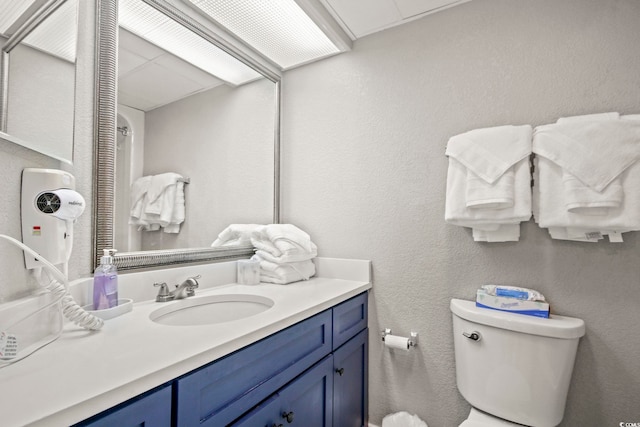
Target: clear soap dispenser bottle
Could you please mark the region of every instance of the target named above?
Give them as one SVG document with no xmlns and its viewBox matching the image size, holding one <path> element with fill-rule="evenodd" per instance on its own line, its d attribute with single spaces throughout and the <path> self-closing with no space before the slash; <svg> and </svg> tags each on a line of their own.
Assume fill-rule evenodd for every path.
<svg viewBox="0 0 640 427">
<path fill-rule="evenodd" d="M 93 298 L 93 310 L 101 310 L 111 308 L 118 305 L 118 300 L 117 269 L 113 262 L 113 255 L 117 251 L 113 249 L 104 249 L 104 254 L 100 260 L 100 264 L 96 269 L 94 275 Z"/>
</svg>

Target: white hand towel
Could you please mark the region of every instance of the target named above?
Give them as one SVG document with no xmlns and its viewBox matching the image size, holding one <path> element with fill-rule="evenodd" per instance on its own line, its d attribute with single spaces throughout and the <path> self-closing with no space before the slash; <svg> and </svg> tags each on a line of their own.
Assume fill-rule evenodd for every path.
<svg viewBox="0 0 640 427">
<path fill-rule="evenodd" d="M 538 207 L 533 209 L 539 226 L 545 228 L 576 228 L 604 234 L 608 232 L 624 232 L 634 230 L 640 230 L 640 163 L 637 162 L 622 173 L 619 178 L 625 194 L 624 201 L 621 206 L 608 208 L 607 215 L 598 216 L 569 212 L 565 205 L 564 192 L 557 190 L 562 187 L 563 171 L 561 167 L 544 157 L 537 157 L 537 163 L 536 174 L 538 178 L 534 187 L 534 193 L 538 193 L 534 199 L 538 201 Z M 556 230 L 555 235 L 562 235 Z"/>
<path fill-rule="evenodd" d="M 552 161 L 585 184 L 595 190 L 600 192 L 625 170 L 640 159 L 640 121 L 630 120 L 606 120 L 582 121 L 576 120 L 567 122 L 540 126 L 535 129 L 533 141 L 533 152 Z"/>
<path fill-rule="evenodd" d="M 177 184 L 173 184 L 166 187 L 156 199 L 151 209 L 152 202 L 148 202 L 141 219 L 150 224 L 156 224 L 160 227 L 165 227 L 169 225 L 173 216 L 173 211 L 175 207 L 176 192 Z M 159 213 L 155 213 L 156 209 Z M 152 229 L 160 229 L 155 227 Z"/>
<path fill-rule="evenodd" d="M 476 175 L 491 184 L 499 178 L 516 163 L 530 155 L 531 151 L 531 138 L 532 130 L 530 125 L 516 126 L 508 125 L 474 130 L 449 138 L 445 154 L 455 159 Z"/>
<path fill-rule="evenodd" d="M 515 189 L 514 185 L 515 179 L 515 173 L 513 168 L 509 168 L 499 179 L 492 183 L 487 182 L 467 169 L 466 193 L 465 194 L 466 206 L 471 209 L 501 209 L 513 207 L 515 200 Z"/>
<path fill-rule="evenodd" d="M 617 112 L 607 112 L 605 113 L 598 113 L 576 116 L 563 117 L 558 119 L 556 123 L 563 123 L 581 121 L 606 120 L 616 120 L 620 118 L 620 114 Z"/>
<path fill-rule="evenodd" d="M 274 244 L 268 241 L 259 241 L 252 238 L 252 243 L 256 249 L 256 254 L 266 260 L 276 263 L 284 263 L 297 262 L 309 260 L 317 256 L 317 246 L 312 242 L 310 251 L 287 252 L 287 254 L 283 254 L 278 250 Z"/>
<path fill-rule="evenodd" d="M 222 231 L 211 245 L 213 247 L 244 245 L 250 245 L 252 232 L 263 225 L 259 224 L 231 224 Z"/>
<path fill-rule="evenodd" d="M 620 207 L 623 199 L 623 192 L 621 184 L 617 178 L 613 180 L 601 191 L 594 190 L 566 170 L 563 170 L 563 186 L 566 203 L 565 204 L 569 212 L 578 213 L 585 215 L 607 215 L 609 207 Z M 556 123 L 585 123 L 600 120 L 620 120 L 620 115 L 616 112 L 610 112 L 560 118 Z"/>
<path fill-rule="evenodd" d="M 483 242 L 515 242 L 519 241 L 520 235 L 520 224 L 503 224 L 496 230 L 482 230 L 475 228 L 472 229 L 472 233 L 474 241 Z"/>
<path fill-rule="evenodd" d="M 467 179 L 467 169 L 454 158 L 450 157 L 447 178 L 445 213 L 445 220 L 449 223 L 456 225 L 476 228 L 480 230 L 496 230 L 503 224 L 518 224 L 523 221 L 527 221 L 531 216 L 531 198 L 529 157 L 524 158 L 514 165 L 514 203 L 512 207 L 501 209 L 471 209 L 467 207 L 464 195 L 466 191 Z"/>
<path fill-rule="evenodd" d="M 294 262 L 307 260 L 317 256 L 317 247 L 311 240 L 308 234 L 296 227 L 290 224 L 270 224 L 258 228 L 253 231 L 251 237 L 251 241 L 255 248 L 264 254 L 263 258 L 268 259 L 274 262 Z"/>
<path fill-rule="evenodd" d="M 173 201 L 174 206 L 172 210 L 170 222 L 162 229 L 166 233 L 173 233 L 171 234 L 179 233 L 180 229 L 180 225 L 184 222 L 185 218 L 185 205 L 184 186 L 184 182 L 178 181 L 175 186 L 175 195 Z"/>
<path fill-rule="evenodd" d="M 163 210 L 167 208 L 168 205 L 162 199 L 164 195 L 165 197 L 167 188 L 175 185 L 182 176 L 175 173 L 163 173 L 151 177 L 151 181 L 147 192 L 148 200 L 145 212 L 149 214 L 161 215 Z"/>
<path fill-rule="evenodd" d="M 134 221 L 141 218 L 145 203 L 144 204 L 144 199 L 148 190 L 151 180 L 151 176 L 145 176 L 135 180 L 131 187 L 130 194 L 130 215 Z"/>
<path fill-rule="evenodd" d="M 314 263 L 310 260 L 300 262 L 288 263 L 274 263 L 267 260 L 263 259 L 258 255 L 254 255 L 251 259 L 256 259 L 260 261 L 260 281 L 264 282 L 280 284 L 287 284 L 303 280 L 307 280 L 311 277 L 314 276 L 316 271 Z"/>
<path fill-rule="evenodd" d="M 562 178 L 566 209 L 570 212 L 575 213 L 598 216 L 607 215 L 610 208 L 620 208 L 622 204 L 624 195 L 623 189 L 620 181 L 617 177 L 607 186 L 601 191 L 597 191 L 586 185 L 574 176 L 564 170 Z"/>
<path fill-rule="evenodd" d="M 302 250 L 309 252 L 312 250 L 310 237 L 308 234 L 292 224 L 272 224 L 262 228 L 261 231 L 266 238 L 270 241 L 285 255 L 289 252 Z"/>
</svg>

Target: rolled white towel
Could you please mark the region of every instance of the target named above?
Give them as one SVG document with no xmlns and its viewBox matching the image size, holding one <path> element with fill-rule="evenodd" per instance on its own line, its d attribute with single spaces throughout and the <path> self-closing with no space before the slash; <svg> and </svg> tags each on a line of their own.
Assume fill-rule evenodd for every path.
<svg viewBox="0 0 640 427">
<path fill-rule="evenodd" d="M 310 260 L 298 262 L 284 263 L 274 263 L 264 259 L 260 255 L 256 254 L 250 259 L 259 260 L 260 262 L 260 281 L 264 282 L 280 284 L 287 284 L 303 280 L 307 280 L 311 277 L 314 276 L 316 271 L 314 263 Z"/>
<path fill-rule="evenodd" d="M 317 247 L 311 240 L 308 234 L 291 224 L 271 224 L 256 228 L 251 235 L 251 241 L 257 252 L 264 258 L 276 263 L 305 261 L 317 256 Z"/>
<path fill-rule="evenodd" d="M 231 246 L 242 245 L 250 245 L 252 232 L 259 227 L 263 226 L 259 224 L 231 224 L 218 234 L 217 238 L 211 245 L 211 247 Z"/>
</svg>

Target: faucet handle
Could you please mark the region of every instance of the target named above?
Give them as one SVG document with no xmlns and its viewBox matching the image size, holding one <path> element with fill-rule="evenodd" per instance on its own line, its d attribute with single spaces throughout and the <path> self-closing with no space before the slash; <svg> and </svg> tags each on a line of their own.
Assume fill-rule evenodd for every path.
<svg viewBox="0 0 640 427">
<path fill-rule="evenodd" d="M 160 283 L 154 283 L 153 287 L 160 287 L 159 291 L 157 295 L 156 300 L 158 302 L 164 302 L 169 301 L 173 299 L 173 297 L 169 291 L 167 284 L 164 282 Z"/>
</svg>

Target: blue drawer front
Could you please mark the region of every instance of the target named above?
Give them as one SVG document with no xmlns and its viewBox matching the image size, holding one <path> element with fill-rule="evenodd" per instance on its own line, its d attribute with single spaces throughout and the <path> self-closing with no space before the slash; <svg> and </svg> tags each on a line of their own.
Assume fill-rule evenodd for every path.
<svg viewBox="0 0 640 427">
<path fill-rule="evenodd" d="M 135 398 L 131 401 L 118 406 L 104 413 L 78 424 L 73 427 L 111 427 L 115 426 L 122 427 L 137 427 L 141 426 L 150 427 L 171 427 L 171 413 L 172 403 L 170 386 L 165 386 L 164 388 L 140 397 Z"/>
<path fill-rule="evenodd" d="M 232 425 L 234 427 L 278 426 L 291 424 L 303 427 L 331 427 L 332 421 L 333 365 L 332 355 L 327 357 L 263 402 Z"/>
<path fill-rule="evenodd" d="M 222 426 L 226 425 L 267 397 L 274 391 L 293 379 L 311 365 L 331 352 L 331 330 L 332 314 L 330 309 L 311 318 L 292 326 L 194 372 L 176 381 L 177 409 L 177 425 L 186 427 L 201 426 Z"/>
<path fill-rule="evenodd" d="M 367 327 L 368 305 L 368 293 L 365 292 L 338 305 L 333 308 L 333 349 L 336 349 L 365 328 Z"/>
</svg>

